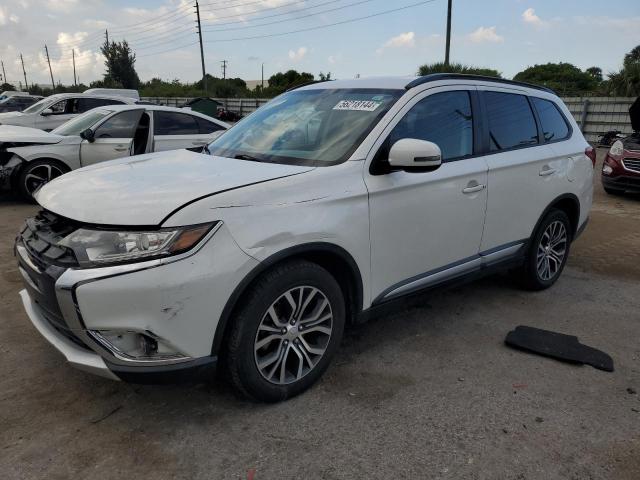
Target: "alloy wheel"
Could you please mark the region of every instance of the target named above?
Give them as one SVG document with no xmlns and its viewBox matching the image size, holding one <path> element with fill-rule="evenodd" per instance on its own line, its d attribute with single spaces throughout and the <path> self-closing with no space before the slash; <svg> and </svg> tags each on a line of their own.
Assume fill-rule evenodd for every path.
<svg viewBox="0 0 640 480">
<path fill-rule="evenodd" d="M 563 222 L 556 220 L 549 224 L 545 230 L 540 240 L 537 251 L 537 270 L 539 278 L 544 281 L 550 281 L 559 273 L 566 255 L 568 239 L 567 230 Z"/>
<path fill-rule="evenodd" d="M 24 183 L 25 191 L 31 196 L 39 187 L 60 176 L 64 173 L 62 169 L 52 164 L 41 164 L 30 169 L 24 178 Z"/>
<path fill-rule="evenodd" d="M 333 325 L 333 312 L 327 296 L 318 288 L 310 286 L 298 286 L 287 291 L 272 303 L 264 315 L 258 328 L 254 343 L 254 356 L 257 368 L 264 379 L 278 385 L 285 385 L 298 381 L 315 368 L 325 354 L 331 337 Z"/>
</svg>

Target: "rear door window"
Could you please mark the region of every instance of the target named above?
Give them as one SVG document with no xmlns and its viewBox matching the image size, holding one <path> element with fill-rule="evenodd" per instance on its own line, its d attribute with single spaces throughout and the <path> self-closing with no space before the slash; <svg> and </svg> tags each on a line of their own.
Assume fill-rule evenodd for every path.
<svg viewBox="0 0 640 480">
<path fill-rule="evenodd" d="M 487 115 L 489 124 L 490 144 L 490 151 L 495 152 L 515 148 L 538 145 L 538 134 L 535 119 L 528 100 L 525 95 L 486 91 L 484 95 Z"/>
<path fill-rule="evenodd" d="M 530 97 L 533 103 L 538 115 L 542 129 L 545 142 L 555 141 L 564 139 L 569 136 L 569 128 L 564 117 L 560 112 L 556 104 L 550 101 L 535 97 Z"/>
<path fill-rule="evenodd" d="M 163 111 L 154 111 L 154 135 L 196 135 L 200 133 L 200 127 L 194 116 L 182 113 Z"/>
</svg>

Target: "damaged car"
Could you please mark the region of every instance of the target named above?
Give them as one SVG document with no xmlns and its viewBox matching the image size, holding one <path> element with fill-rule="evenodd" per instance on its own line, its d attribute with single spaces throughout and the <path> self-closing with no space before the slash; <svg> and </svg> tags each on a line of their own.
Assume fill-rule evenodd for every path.
<svg viewBox="0 0 640 480">
<path fill-rule="evenodd" d="M 208 374 L 217 364 L 238 392 L 253 399 L 275 403 L 301 393 L 322 377 L 340 345 L 345 325 L 367 318 L 376 309 L 411 295 L 509 268 L 526 289 L 549 289 L 560 278 L 574 240 L 587 225 L 593 194 L 594 150 L 585 140 L 566 105 L 549 89 L 495 78 L 452 74 L 331 81 L 302 86 L 271 100 L 207 146 L 208 156 L 183 150 L 142 155 L 78 169 L 45 185 L 34 194 L 42 212 L 26 221 L 17 238 L 15 250 L 25 289 L 21 293 L 24 308 L 36 329 L 75 367 L 115 380 L 155 382 Z"/>
<path fill-rule="evenodd" d="M 141 105 L 113 105 L 94 109 L 79 116 L 48 133 L 37 129 L 13 126 L 0 126 L 0 186 L 11 188 L 26 199 L 31 199 L 34 192 L 44 184 L 72 170 L 108 160 L 147 153 L 184 148 L 200 152 L 204 146 L 230 126 L 225 123 L 196 112 L 186 112 L 177 108 Z"/>
<path fill-rule="evenodd" d="M 606 155 L 603 164 L 601 177 L 604 190 L 609 194 L 614 195 L 622 194 L 626 192 L 635 193 L 640 193 L 640 97 L 638 97 L 629 109 L 629 113 L 632 127 L 634 133 L 624 138 L 615 141 Z"/>
</svg>

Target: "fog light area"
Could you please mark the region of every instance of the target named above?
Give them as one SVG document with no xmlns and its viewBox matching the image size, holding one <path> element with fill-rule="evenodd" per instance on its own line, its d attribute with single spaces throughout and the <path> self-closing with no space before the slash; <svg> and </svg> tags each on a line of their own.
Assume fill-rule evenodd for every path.
<svg viewBox="0 0 640 480">
<path fill-rule="evenodd" d="M 116 356 L 131 360 L 147 361 L 154 360 L 170 360 L 189 359 L 184 355 L 149 332 L 145 333 L 125 331 L 110 331 L 90 331 L 91 335 L 100 343 L 112 353 Z"/>
<path fill-rule="evenodd" d="M 610 175 L 613 171 L 613 170 L 610 166 L 605 164 L 602 169 L 602 173 L 606 175 Z"/>
</svg>

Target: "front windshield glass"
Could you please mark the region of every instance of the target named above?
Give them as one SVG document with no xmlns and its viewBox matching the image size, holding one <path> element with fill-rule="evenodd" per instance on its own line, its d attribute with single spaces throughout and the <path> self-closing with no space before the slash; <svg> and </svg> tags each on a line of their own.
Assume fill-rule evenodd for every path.
<svg viewBox="0 0 640 480">
<path fill-rule="evenodd" d="M 54 98 L 52 95 L 51 97 L 45 98 L 37 102 L 29 107 L 22 112 L 25 113 L 36 113 L 43 109 L 43 108 L 46 104 L 50 102 L 50 100 Z"/>
<path fill-rule="evenodd" d="M 112 111 L 101 109 L 94 109 L 82 114 L 58 127 L 50 133 L 67 136 L 78 135 L 85 130 L 91 127 L 99 121 L 109 115 Z"/>
<path fill-rule="evenodd" d="M 404 92 L 400 90 L 360 89 L 319 89 L 293 91 L 277 97 L 208 145 L 207 149 L 212 155 L 265 162 L 324 166 L 343 162 L 350 156 L 382 117 Z"/>
</svg>

